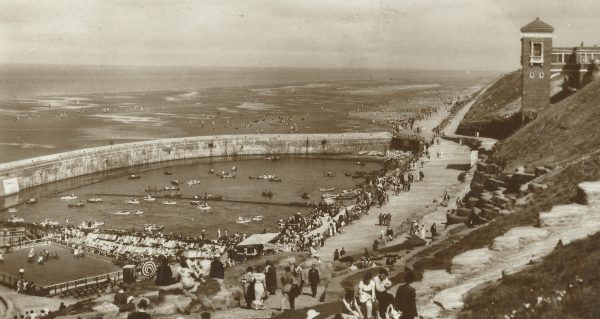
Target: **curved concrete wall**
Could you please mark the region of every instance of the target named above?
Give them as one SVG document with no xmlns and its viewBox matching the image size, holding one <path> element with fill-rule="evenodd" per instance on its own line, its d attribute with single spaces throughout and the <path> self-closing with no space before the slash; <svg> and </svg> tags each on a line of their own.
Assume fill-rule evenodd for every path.
<svg viewBox="0 0 600 319">
<path fill-rule="evenodd" d="M 390 133 L 376 133 L 318 134 L 293 134 L 227 135 L 164 139 L 90 148 L 0 164 L 0 181 L 17 177 L 20 190 L 27 188 L 79 176 L 115 169 L 158 162 L 216 156 L 229 157 L 233 156 L 279 154 L 300 155 L 331 154 L 346 154 L 364 151 L 384 151 L 389 149 L 392 137 Z"/>
</svg>

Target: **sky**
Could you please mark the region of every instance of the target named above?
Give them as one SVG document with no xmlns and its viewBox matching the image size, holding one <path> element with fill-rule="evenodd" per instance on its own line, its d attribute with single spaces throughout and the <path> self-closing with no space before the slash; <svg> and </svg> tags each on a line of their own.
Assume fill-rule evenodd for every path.
<svg viewBox="0 0 600 319">
<path fill-rule="evenodd" d="M 600 0 L 284 0 L 180 0 L 159 1 L 152 0 L 0 0 L 0 63 L 126 65 L 163 65 L 225 67 L 375 68 L 509 71 L 519 68 L 520 48 L 520 27 L 538 17 L 555 27 L 555 46 L 575 46 L 585 41 L 586 45 L 600 44 Z"/>
</svg>

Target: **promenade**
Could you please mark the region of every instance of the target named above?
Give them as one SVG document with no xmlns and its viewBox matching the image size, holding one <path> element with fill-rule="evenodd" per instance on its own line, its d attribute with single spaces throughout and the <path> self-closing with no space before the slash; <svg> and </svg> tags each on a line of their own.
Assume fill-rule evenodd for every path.
<svg viewBox="0 0 600 319">
<path fill-rule="evenodd" d="M 392 229 L 396 228 L 404 221 L 416 219 L 435 209 L 436 205 L 434 201 L 440 202 L 445 191 L 450 187 L 458 183 L 458 176 L 470 162 L 471 151 L 468 147 L 448 140 L 440 139 L 440 144 L 433 144 L 429 149 L 430 161 L 423 157 L 424 165 L 422 169 L 419 162 L 413 173 L 417 179 L 419 170 L 424 172 L 424 180 L 413 183 L 409 192 L 402 192 L 398 195 L 390 194 L 389 202 L 381 207 L 376 206 L 371 209 L 368 215 L 362 216 L 361 219 L 345 227 L 345 233 L 327 239 L 319 253 L 321 260 L 332 261 L 334 250 L 344 248 L 349 254 L 362 253 L 366 247 L 370 250 L 374 240 L 378 238 L 385 227 L 377 225 L 379 213 L 390 213 L 392 217 Z M 443 109 L 417 124 L 425 132 L 430 132 L 449 115 L 448 109 Z M 447 127 L 454 132 L 461 119 L 471 106 L 472 102 L 463 107 L 456 115 Z M 387 245 L 399 243 L 404 240 L 406 236 L 399 236 Z M 437 158 L 438 151 L 443 154 L 441 158 Z M 426 230 L 431 226 L 426 224 Z"/>
</svg>

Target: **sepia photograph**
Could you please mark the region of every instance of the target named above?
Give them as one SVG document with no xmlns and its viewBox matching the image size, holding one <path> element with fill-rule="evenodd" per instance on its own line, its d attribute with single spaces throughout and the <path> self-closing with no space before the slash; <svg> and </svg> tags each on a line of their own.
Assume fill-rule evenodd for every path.
<svg viewBox="0 0 600 319">
<path fill-rule="evenodd" d="M 0 0 L 0 319 L 484 319 L 599 319 L 600 307 L 600 0 Z"/>
</svg>

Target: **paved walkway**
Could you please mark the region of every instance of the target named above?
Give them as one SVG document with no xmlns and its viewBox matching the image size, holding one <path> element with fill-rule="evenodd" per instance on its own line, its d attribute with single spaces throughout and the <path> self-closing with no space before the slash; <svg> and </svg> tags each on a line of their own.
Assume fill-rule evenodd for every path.
<svg viewBox="0 0 600 319">
<path fill-rule="evenodd" d="M 439 201 L 447 189 L 458 182 L 457 177 L 464 169 L 464 165 L 469 165 L 471 152 L 469 148 L 448 140 L 440 139 L 440 143 L 432 145 L 429 150 L 431 157 L 430 161 L 425 160 L 424 168 L 417 168 L 413 174 L 418 178 L 418 171 L 423 170 L 425 177 L 423 181 L 413 183 L 410 192 L 402 192 L 396 196 L 391 193 L 389 202 L 381 208 L 375 207 L 370 210 L 370 214 L 361 217 L 361 219 L 347 226 L 344 234 L 338 234 L 332 238 L 327 239 L 320 251 L 320 258 L 328 261 L 333 259 L 333 250 L 343 248 L 350 254 L 362 252 L 366 246 L 370 249 L 373 242 L 385 227 L 376 225 L 379 213 L 390 213 L 392 217 L 392 224 L 393 228 L 400 225 L 405 220 L 420 216 L 434 209 L 434 201 Z M 449 115 L 448 110 L 444 109 L 437 112 L 429 118 L 417 123 L 424 131 L 429 132 Z M 450 129 L 455 129 L 465 113 L 459 112 L 452 121 Z M 403 241 L 405 237 L 399 236 L 392 244 Z M 437 151 L 443 154 L 441 158 L 436 158 Z M 462 109 L 468 111 L 471 102 Z"/>
</svg>

